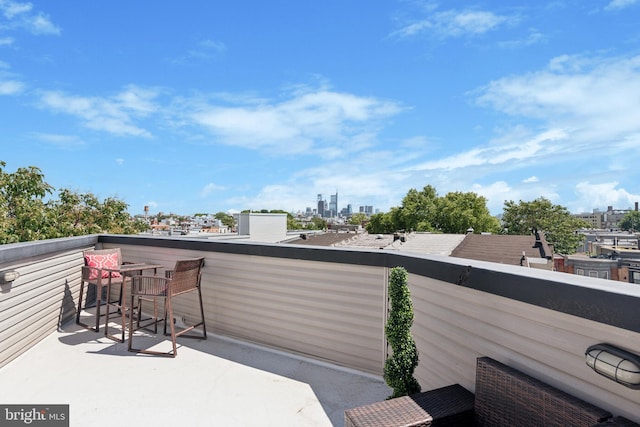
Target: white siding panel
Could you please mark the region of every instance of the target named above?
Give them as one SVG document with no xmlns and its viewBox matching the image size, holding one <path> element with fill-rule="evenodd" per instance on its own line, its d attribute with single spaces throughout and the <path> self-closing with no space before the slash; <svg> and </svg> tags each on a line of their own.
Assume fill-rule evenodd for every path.
<svg viewBox="0 0 640 427">
<path fill-rule="evenodd" d="M 214 328 L 219 331 L 264 344 L 304 354 L 308 354 L 348 366 L 380 374 L 383 361 L 384 339 L 382 329 L 384 321 L 384 269 L 295 260 L 258 257 L 242 260 L 232 255 L 225 255 L 212 284 L 215 294 L 216 308 Z"/>
<path fill-rule="evenodd" d="M 178 259 L 205 256 L 202 287 L 207 329 L 214 332 L 232 336 L 283 350 L 306 355 L 382 376 L 385 348 L 384 330 L 386 295 L 386 268 L 373 267 L 278 258 L 158 248 L 120 246 L 125 261 L 160 263 L 170 268 Z M 174 299 L 174 315 L 185 316 L 187 323 L 199 319 L 199 308 L 194 294 Z"/>
<path fill-rule="evenodd" d="M 70 252 L 58 253 L 42 259 L 28 259 L 18 264 L 1 266 L 3 270 L 14 269 L 20 273 L 20 277 L 10 285 L 4 285 L 0 297 L 0 367 L 14 359 L 57 328 L 60 322 L 72 317 L 79 289 L 80 277 L 80 268 L 83 262 L 82 251 L 75 250 Z"/>
<path fill-rule="evenodd" d="M 601 342 L 608 342 L 640 353 L 640 335 L 606 325 L 493 295 L 410 274 L 410 286 L 415 312 L 413 332 L 420 354 L 420 361 L 415 375 L 425 390 L 458 382 L 471 391 L 475 389 L 475 362 L 477 357 L 488 356 L 520 370 L 578 397 L 614 412 L 628 415 L 640 413 L 640 400 L 626 388 L 597 375 L 585 364 L 584 353 L 588 346 Z M 629 340 L 630 335 L 636 336 L 635 340 Z"/>
</svg>

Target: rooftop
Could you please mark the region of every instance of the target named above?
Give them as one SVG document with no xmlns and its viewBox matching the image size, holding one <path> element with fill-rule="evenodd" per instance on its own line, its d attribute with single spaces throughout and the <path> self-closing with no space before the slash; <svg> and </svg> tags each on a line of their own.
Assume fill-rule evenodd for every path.
<svg viewBox="0 0 640 427">
<path fill-rule="evenodd" d="M 98 333 L 80 327 L 72 323 L 47 336 L 33 348 L 0 370 L 0 404 L 21 404 L 38 403 L 70 405 L 72 426 L 113 426 L 119 419 L 124 425 L 247 426 L 342 426 L 345 409 L 386 398 L 391 392 L 380 378 L 321 362 L 219 336 L 209 336 L 207 340 L 181 340 L 176 359 L 133 354 L 127 351 L 127 344 L 113 341 Z"/>
<path fill-rule="evenodd" d="M 383 330 L 388 316 L 387 281 L 391 267 L 406 267 L 415 317 L 412 330 L 421 359 L 415 374 L 424 391 L 457 383 L 474 392 L 476 358 L 488 356 L 608 411 L 640 422 L 640 401 L 638 392 L 602 377 L 585 365 L 585 349 L 604 342 L 640 355 L 640 319 L 637 315 L 640 287 L 627 283 L 474 260 L 364 247 L 329 247 L 165 237 L 97 235 L 0 246 L 0 271 L 18 278 L 0 287 L 0 404 L 70 404 L 72 425 L 108 425 L 115 421 L 141 425 L 215 425 L 342 426 L 344 409 L 383 400 L 390 393 L 382 379 L 383 367 L 390 350 Z M 201 341 L 179 338 L 178 356 L 173 359 L 129 353 L 124 345 L 105 339 L 102 334 L 78 328 L 73 321 L 78 303 L 83 251 L 92 248 L 120 248 L 124 261 L 159 264 L 171 269 L 177 259 L 204 257 L 202 289 L 209 340 Z M 189 321 L 200 312 L 187 298 L 174 303 L 175 316 Z"/>
<path fill-rule="evenodd" d="M 521 258 L 523 254 L 529 259 L 547 259 L 546 255 L 552 253 L 545 240 L 543 244 L 546 252 L 540 250 L 534 235 L 526 236 L 513 235 L 465 234 L 419 233 L 415 232 L 398 234 L 379 234 L 330 232 L 297 239 L 289 242 L 295 244 L 317 246 L 328 246 L 346 248 L 382 249 L 400 251 L 407 253 L 440 255 L 513 265 L 521 265 Z"/>
</svg>

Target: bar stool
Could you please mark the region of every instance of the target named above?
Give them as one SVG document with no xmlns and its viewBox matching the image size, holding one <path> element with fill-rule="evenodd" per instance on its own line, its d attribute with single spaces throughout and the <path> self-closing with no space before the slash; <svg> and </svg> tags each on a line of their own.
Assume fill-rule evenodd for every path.
<svg viewBox="0 0 640 427">
<path fill-rule="evenodd" d="M 177 356 L 177 349 L 176 338 L 180 336 L 191 338 L 207 339 L 201 288 L 201 276 L 205 258 L 197 258 L 177 261 L 174 269 L 163 277 L 157 276 L 141 275 L 132 277 L 130 306 L 132 311 L 137 306 L 137 320 L 134 328 L 133 316 L 129 316 L 129 331 L 128 350 L 134 352 L 173 357 Z M 149 324 L 144 326 L 140 325 L 140 319 L 142 315 L 143 302 L 153 301 L 154 305 L 154 312 L 151 320 L 157 333 L 157 322 L 164 321 L 164 335 L 170 335 L 172 343 L 172 352 L 163 352 L 134 348 L 133 343 L 135 332 L 140 329 L 146 328 Z M 197 292 L 199 300 L 200 321 L 177 332 L 174 322 L 173 305 L 172 299 L 176 297 L 191 292 Z M 164 313 L 164 318 L 159 318 L 157 302 L 161 297 L 164 301 L 163 307 Z M 199 326 L 202 331 L 202 335 L 185 335 Z M 170 333 L 167 334 L 167 322 L 169 323 Z"/>
<path fill-rule="evenodd" d="M 108 312 L 110 304 L 117 302 L 110 300 L 111 285 L 118 285 L 123 286 L 126 279 L 121 273 L 105 271 L 104 269 L 111 269 L 119 267 L 122 263 L 121 251 L 119 247 L 113 249 L 91 250 L 87 250 L 83 252 L 85 265 L 81 269 L 81 282 L 78 306 L 76 316 L 76 323 L 89 329 L 99 332 L 100 318 L 107 313 L 101 314 L 102 300 L 102 293 L 104 288 L 106 288 L 106 298 L 104 303 Z M 81 321 L 81 313 L 83 309 L 83 298 L 86 283 L 88 292 L 89 285 L 94 285 L 96 289 L 95 308 L 96 306 L 95 323 L 95 327 Z M 88 308 L 85 301 L 84 309 Z"/>
</svg>

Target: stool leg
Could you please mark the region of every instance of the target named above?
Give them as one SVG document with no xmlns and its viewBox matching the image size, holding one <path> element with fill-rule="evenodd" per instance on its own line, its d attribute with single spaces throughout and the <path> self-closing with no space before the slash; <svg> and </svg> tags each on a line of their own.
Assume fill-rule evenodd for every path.
<svg viewBox="0 0 640 427">
<path fill-rule="evenodd" d="M 79 295 L 79 299 L 76 317 L 76 324 L 80 324 L 80 317 L 82 309 L 82 298 L 83 300 L 85 281 L 81 279 L 81 286 Z"/>
<path fill-rule="evenodd" d="M 111 291 L 111 278 L 109 278 L 109 280 L 106 286 L 107 292 L 106 299 L 106 303 L 105 324 L 105 336 L 108 336 L 108 326 L 110 318 L 110 301 L 109 299 Z"/>
<path fill-rule="evenodd" d="M 170 326 L 173 351 L 172 357 L 176 357 L 177 353 L 175 326 L 173 320 L 172 300 L 170 291 L 165 299 L 165 306 L 169 305 L 165 308 L 165 312 L 168 311 L 169 315 L 169 320 Z M 165 317 L 165 326 L 167 320 Z"/>
<path fill-rule="evenodd" d="M 134 296 L 132 292 L 131 299 L 130 310 L 131 310 L 129 318 L 129 332 L 128 347 L 128 351 L 132 351 L 132 345 L 133 335 L 135 331 L 133 326 Z M 139 319 L 139 315 L 138 313 L 138 317 Z M 139 308 L 139 303 L 138 306 Z M 139 322 L 138 325 L 139 327 Z"/>
<path fill-rule="evenodd" d="M 95 332 L 99 332 L 99 327 L 100 315 L 101 307 L 102 291 L 102 287 L 100 279 L 99 278 L 96 287 L 96 321 Z"/>
</svg>

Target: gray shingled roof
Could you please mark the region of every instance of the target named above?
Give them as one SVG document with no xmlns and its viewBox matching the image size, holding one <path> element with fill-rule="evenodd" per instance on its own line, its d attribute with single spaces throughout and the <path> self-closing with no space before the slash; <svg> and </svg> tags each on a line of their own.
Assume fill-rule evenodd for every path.
<svg viewBox="0 0 640 427">
<path fill-rule="evenodd" d="M 451 256 L 453 257 L 500 263 L 514 265 L 520 265 L 520 261 L 524 251 L 525 256 L 529 258 L 545 258 L 541 255 L 541 251 L 536 247 L 536 239 L 534 235 L 527 236 L 511 235 L 489 235 L 467 234 L 461 244 L 452 251 Z"/>
<path fill-rule="evenodd" d="M 440 255 L 513 265 L 520 265 L 523 252 L 528 259 L 538 258 L 543 259 L 552 254 L 541 232 L 542 252 L 536 244 L 536 235 L 524 236 L 515 235 L 451 234 L 411 233 L 403 236 L 405 241 L 395 240 L 393 235 L 372 235 L 365 233 L 356 234 L 350 233 L 325 233 L 311 236 L 305 240 L 297 239 L 288 243 L 309 245 L 394 250 L 424 254 Z"/>
</svg>

